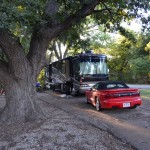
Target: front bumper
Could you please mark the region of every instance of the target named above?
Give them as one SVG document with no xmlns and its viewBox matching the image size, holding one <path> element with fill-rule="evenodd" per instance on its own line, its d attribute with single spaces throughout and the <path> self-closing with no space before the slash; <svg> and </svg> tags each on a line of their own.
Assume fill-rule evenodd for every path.
<svg viewBox="0 0 150 150">
<path fill-rule="evenodd" d="M 85 83 L 87 84 L 83 83 L 85 84 L 80 84 L 79 91 L 79 93 L 85 93 L 85 91 L 89 90 L 97 83 L 93 82 L 95 83 Z"/>
</svg>

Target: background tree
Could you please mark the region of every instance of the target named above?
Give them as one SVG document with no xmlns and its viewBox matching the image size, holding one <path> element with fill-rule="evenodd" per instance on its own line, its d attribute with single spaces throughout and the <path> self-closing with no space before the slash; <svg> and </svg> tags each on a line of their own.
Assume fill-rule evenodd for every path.
<svg viewBox="0 0 150 150">
<path fill-rule="evenodd" d="M 130 67 L 130 63 L 129 63 L 133 56 L 133 48 L 135 47 L 136 39 L 134 33 L 130 31 L 123 29 L 125 28 L 120 27 L 119 30 L 120 35 L 117 41 L 112 44 L 110 49 L 111 49 L 109 53 L 111 56 L 111 58 L 109 64 L 111 72 L 110 75 L 113 76 L 111 75 L 115 76 L 115 79 L 120 80 L 125 80 L 124 78 L 124 74 L 128 71 Z"/>
<path fill-rule="evenodd" d="M 149 56 L 149 51 L 148 44 L 150 40 L 148 34 L 146 36 L 141 34 L 133 33 L 133 31 L 129 31 L 122 28 L 121 28 L 120 32 L 122 35 L 114 44 L 110 46 L 109 56 L 110 54 L 112 57 L 110 60 L 109 64 L 111 72 L 113 78 L 119 80 L 122 80 L 126 82 L 135 83 L 133 82 L 140 83 L 148 83 L 149 81 L 149 74 L 150 70 L 149 63 L 150 65 Z"/>
<path fill-rule="evenodd" d="M 37 77 L 41 70 L 45 64 L 46 60 L 46 52 L 51 41 L 60 35 L 69 28 L 76 24 L 80 25 L 80 23 L 86 21 L 86 16 L 90 16 L 97 20 L 97 24 L 105 24 L 105 27 L 108 28 L 118 27 L 121 20 L 130 19 L 134 17 L 142 18 L 143 23 L 148 23 L 146 18 L 143 16 L 141 16 L 139 10 L 144 9 L 145 11 L 148 9 L 149 1 L 137 0 L 139 1 L 119 1 L 113 0 L 109 1 L 97 0 L 81 0 L 83 1 L 75 0 L 49 0 L 48 2 L 45 0 L 37 0 L 39 1 L 29 0 L 31 1 L 25 0 L 20 1 L 14 0 L 11 1 L 7 0 L 1 0 L 0 11 L 0 47 L 4 54 L 6 58 L 5 60 L 0 60 L 0 82 L 5 86 L 6 94 L 6 105 L 3 111 L 0 115 L 0 120 L 4 122 L 23 122 L 43 118 L 43 114 L 41 110 L 38 106 L 36 100 L 36 90 L 35 85 Z M 24 39 L 21 40 L 22 37 L 26 37 L 26 42 L 30 43 L 24 45 Z"/>
<path fill-rule="evenodd" d="M 96 22 L 90 17 L 88 17 L 86 22 L 83 23 L 79 26 L 75 26 L 65 32 L 60 36 L 56 39 L 54 39 L 51 43 L 49 47 L 49 49 L 51 56 L 46 58 L 52 60 L 50 57 L 56 56 L 54 60 L 59 60 L 65 58 L 65 57 L 75 55 L 79 53 L 84 52 L 90 49 L 94 50 L 95 53 L 102 53 L 106 54 L 107 53 L 107 49 L 114 40 L 111 37 L 110 33 L 108 33 L 104 32 L 104 26 L 98 26 Z M 49 63 L 52 61 L 48 61 Z"/>
<path fill-rule="evenodd" d="M 148 33 L 146 34 L 141 34 L 138 36 L 137 37 L 137 41 L 133 54 L 133 58 L 130 63 L 131 64 L 130 69 L 130 70 L 132 73 L 132 78 L 133 76 L 132 80 L 137 82 L 138 83 L 150 83 L 150 34 Z"/>
<path fill-rule="evenodd" d="M 66 31 L 61 35 L 55 39 L 53 39 L 49 46 L 49 49 L 51 52 L 56 58 L 58 60 L 62 59 L 70 55 L 70 56 L 75 54 L 79 52 L 79 50 L 84 49 L 85 49 L 85 45 L 88 45 L 88 41 L 86 40 L 81 39 L 81 35 L 82 35 L 85 29 L 83 26 L 83 25 L 82 23 L 80 27 L 76 26 L 71 27 L 70 29 Z"/>
<path fill-rule="evenodd" d="M 95 53 L 100 54 L 100 53 L 107 54 L 108 54 L 108 50 L 110 46 L 114 41 L 114 40 L 109 32 L 105 32 L 104 26 L 99 26 L 95 23 L 94 25 L 91 25 L 93 23 L 91 20 L 90 26 L 89 25 L 88 23 L 88 25 L 89 27 L 88 27 L 86 32 L 85 32 L 83 36 L 85 37 L 88 42 L 88 47 L 86 48 L 93 49 Z"/>
</svg>

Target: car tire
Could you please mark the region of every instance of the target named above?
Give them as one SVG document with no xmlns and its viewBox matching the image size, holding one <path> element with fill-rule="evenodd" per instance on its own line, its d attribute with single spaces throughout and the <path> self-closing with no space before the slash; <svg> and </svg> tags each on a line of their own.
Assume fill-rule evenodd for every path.
<svg viewBox="0 0 150 150">
<path fill-rule="evenodd" d="M 132 106 L 134 107 L 130 107 L 130 109 L 134 109 L 137 108 L 137 105 Z"/>
<path fill-rule="evenodd" d="M 96 101 L 95 106 L 97 111 L 102 111 L 104 109 L 102 108 L 101 107 L 100 101 L 96 96 Z"/>
<path fill-rule="evenodd" d="M 72 95 L 77 96 L 79 95 L 79 91 L 76 90 L 74 86 L 73 85 L 72 91 Z"/>
</svg>

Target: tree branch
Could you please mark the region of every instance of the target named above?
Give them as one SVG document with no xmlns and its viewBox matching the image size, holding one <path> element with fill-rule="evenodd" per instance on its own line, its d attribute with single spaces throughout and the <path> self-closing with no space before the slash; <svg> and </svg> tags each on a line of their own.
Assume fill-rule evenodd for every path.
<svg viewBox="0 0 150 150">
<path fill-rule="evenodd" d="M 21 78 L 22 74 L 22 71 L 23 73 L 25 71 L 25 67 L 24 67 L 27 62 L 25 54 L 23 49 L 18 39 L 12 34 L 7 30 L 4 29 L 0 29 L 0 47 L 1 47 L 3 51 L 6 55 L 8 59 L 8 65 L 10 73 L 12 73 L 12 77 L 13 76 L 16 78 Z"/>
<path fill-rule="evenodd" d="M 65 51 L 63 57 L 64 58 L 65 58 L 68 52 L 68 44 L 65 49 Z"/>
<path fill-rule="evenodd" d="M 81 21 L 81 19 L 82 19 L 89 15 L 93 12 L 95 8 L 99 3 L 103 1 L 104 0 L 94 0 L 89 4 L 82 5 L 84 6 L 77 12 L 73 15 L 72 15 L 67 18 L 66 19 L 63 23 L 57 25 L 57 26 L 55 25 L 57 31 L 54 30 L 55 32 L 59 32 L 54 34 L 56 35 L 60 34 L 59 33 L 64 31 L 70 27 L 74 24 L 76 24 L 76 23 Z"/>
<path fill-rule="evenodd" d="M 33 32 L 31 40 L 30 45 L 29 53 L 28 53 L 27 57 L 30 62 L 32 66 L 32 69 L 34 70 L 32 70 L 35 77 L 37 77 L 37 76 L 40 72 L 42 68 L 43 68 L 46 63 L 46 51 L 48 48 L 49 43 L 49 39 L 46 38 L 48 37 L 45 37 L 41 32 L 40 34 L 39 29 L 35 29 L 35 31 Z"/>
<path fill-rule="evenodd" d="M 110 17 L 113 21 L 114 19 L 112 13 L 111 9 L 112 10 L 113 9 L 108 8 L 106 4 L 103 2 L 102 2 L 104 6 L 109 13 L 111 17 Z"/>
<path fill-rule="evenodd" d="M 62 55 L 61 42 L 60 41 L 56 41 L 57 47 L 60 55 L 60 59 L 62 59 Z"/>
<path fill-rule="evenodd" d="M 60 59 L 59 53 L 57 52 L 56 45 L 57 44 L 55 39 L 54 41 L 53 39 L 52 44 L 52 49 L 54 52 L 58 60 Z"/>
<path fill-rule="evenodd" d="M 0 45 L 4 52 L 11 61 L 14 57 L 15 56 L 16 58 L 20 58 L 23 54 L 24 57 L 24 52 L 22 47 L 18 39 L 12 34 L 7 30 L 3 29 L 0 29 Z"/>
<path fill-rule="evenodd" d="M 100 13 L 106 11 L 111 11 L 113 9 L 109 8 L 105 8 L 107 9 L 95 10 L 94 9 L 93 13 Z"/>
<path fill-rule="evenodd" d="M 89 15 L 93 12 L 95 7 L 101 2 L 104 0 L 94 0 L 89 4 L 87 4 L 83 5 L 83 7 L 73 15 L 69 16 L 64 22 L 57 24 L 56 24 L 52 26 L 51 21 L 45 24 L 39 26 L 34 32 L 32 36 L 28 58 L 31 63 L 33 67 L 33 70 L 35 74 L 38 74 L 41 69 L 45 63 L 44 61 L 45 59 L 46 50 L 47 50 L 49 42 L 50 41 L 55 38 L 61 33 L 70 27 L 74 24 L 80 21 L 81 21 L 82 18 L 84 18 Z M 38 65 L 38 69 L 36 69 L 37 67 Z"/>
</svg>

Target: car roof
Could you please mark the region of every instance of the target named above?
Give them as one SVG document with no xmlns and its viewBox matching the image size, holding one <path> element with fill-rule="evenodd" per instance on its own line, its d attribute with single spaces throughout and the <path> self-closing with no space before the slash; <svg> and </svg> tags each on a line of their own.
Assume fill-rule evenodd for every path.
<svg viewBox="0 0 150 150">
<path fill-rule="evenodd" d="M 124 82 L 120 81 L 101 81 L 99 82 L 97 83 L 99 84 L 103 84 L 101 83 L 106 84 L 126 84 Z"/>
<path fill-rule="evenodd" d="M 98 87 L 96 87 L 100 90 L 101 89 L 102 90 L 103 88 L 103 90 L 107 89 L 111 89 L 122 88 L 129 88 L 124 82 L 120 81 L 102 81 L 97 83 L 98 85 Z M 111 85 L 113 84 L 115 87 L 110 87 L 112 86 L 108 87 L 106 86 Z M 119 84 L 123 85 L 123 87 L 117 86 L 115 85 L 118 85 Z"/>
</svg>

